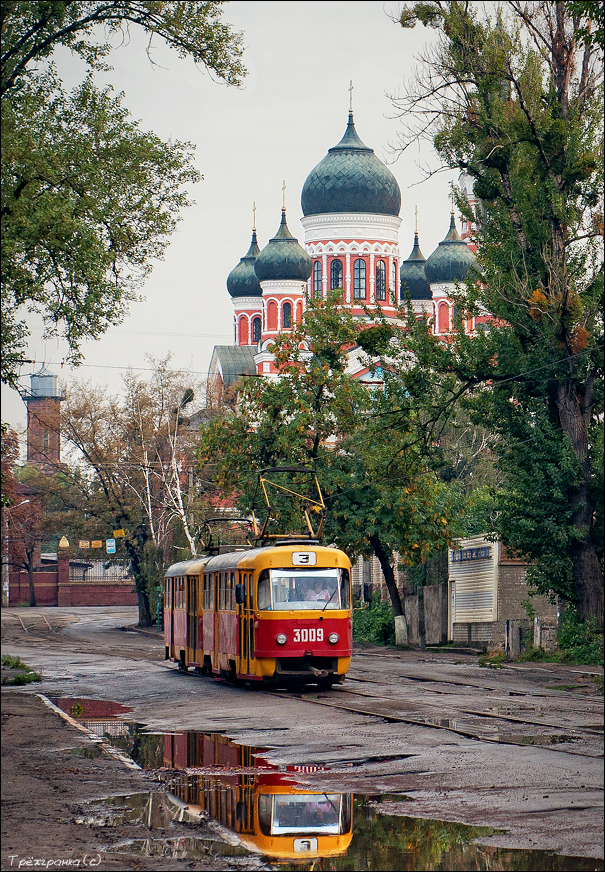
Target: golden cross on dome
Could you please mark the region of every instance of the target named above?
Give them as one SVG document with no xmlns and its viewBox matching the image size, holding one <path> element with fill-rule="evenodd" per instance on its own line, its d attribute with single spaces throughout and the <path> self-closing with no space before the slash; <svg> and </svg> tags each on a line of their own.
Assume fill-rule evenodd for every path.
<svg viewBox="0 0 605 872">
<path fill-rule="evenodd" d="M 282 207 L 285 211 L 286 205 L 286 184 L 284 179 L 283 182 L 282 186 L 283 198 L 283 202 Z"/>
<path fill-rule="evenodd" d="M 454 183 L 450 181 L 450 197 L 452 205 L 451 212 L 452 215 L 454 215 L 454 197 L 455 199 L 454 190 Z"/>
<path fill-rule="evenodd" d="M 353 84 L 351 79 L 350 82 L 349 88 L 350 96 L 350 105 L 349 110 L 352 114 L 353 110 Z"/>
<path fill-rule="evenodd" d="M 418 231 L 418 208 L 419 207 L 415 206 L 415 232 L 417 235 Z"/>
<path fill-rule="evenodd" d="M 256 206 L 254 201 L 253 204 L 253 230 L 256 231 Z"/>
</svg>

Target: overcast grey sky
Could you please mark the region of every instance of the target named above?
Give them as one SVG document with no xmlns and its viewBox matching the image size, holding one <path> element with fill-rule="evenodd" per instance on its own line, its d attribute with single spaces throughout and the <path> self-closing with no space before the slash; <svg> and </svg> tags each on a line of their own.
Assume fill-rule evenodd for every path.
<svg viewBox="0 0 605 872">
<path fill-rule="evenodd" d="M 43 339 L 40 325 L 33 326 L 29 355 L 37 364 L 23 368 L 22 387 L 29 388 L 29 373 L 44 363 L 66 384 L 76 377 L 120 391 L 121 373 L 128 367 L 145 369 L 147 353 L 160 357 L 171 351 L 174 368 L 189 368 L 203 377 L 207 372 L 213 346 L 233 342 L 233 309 L 226 288 L 227 275 L 249 248 L 252 224 L 252 203 L 256 202 L 256 221 L 261 249 L 279 228 L 283 179 L 286 183 L 287 218 L 290 231 L 302 242 L 300 194 L 306 176 L 345 132 L 352 79 L 355 122 L 359 137 L 389 164 L 402 190 L 400 249 L 403 259 L 412 251 L 415 206 L 418 206 L 421 250 L 427 258 L 447 233 L 449 222 L 449 183 L 457 174 L 438 174 L 425 182 L 418 164 L 438 164 L 429 147 L 412 148 L 396 159 L 392 151 L 400 127 L 388 95 L 397 93 L 416 65 L 414 58 L 433 35 L 427 29 L 404 30 L 387 16 L 399 6 L 395 2 L 232 2 L 225 5 L 224 19 L 244 33 L 247 78 L 241 90 L 220 84 L 157 42 L 153 55 L 158 66 L 151 66 L 145 52 L 147 38 L 133 29 L 129 45 L 117 48 L 109 59 L 114 70 L 96 76 L 99 84 L 108 83 L 125 92 L 125 104 L 142 126 L 165 138 L 173 137 L 196 144 L 196 165 L 205 178 L 191 191 L 196 204 L 185 211 L 163 261 L 157 263 L 142 292 L 145 300 L 131 305 L 123 323 L 97 341 L 84 343 L 85 363 L 76 371 L 64 365 L 65 343 Z M 25 425 L 25 407 L 18 394 L 2 386 L 2 418 L 21 431 Z M 76 84 L 82 71 L 68 51 L 56 59 L 66 84 Z"/>
</svg>

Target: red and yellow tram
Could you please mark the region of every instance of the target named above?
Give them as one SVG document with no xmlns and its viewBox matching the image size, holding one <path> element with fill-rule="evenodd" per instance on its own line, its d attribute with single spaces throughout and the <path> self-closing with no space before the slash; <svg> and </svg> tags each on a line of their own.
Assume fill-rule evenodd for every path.
<svg viewBox="0 0 605 872">
<path fill-rule="evenodd" d="M 164 629 L 166 659 L 174 660 L 183 671 L 192 668 L 204 674 L 221 675 L 229 680 L 280 686 L 314 683 L 324 688 L 343 681 L 349 668 L 352 649 L 351 564 L 345 553 L 333 547 L 324 547 L 305 539 L 226 553 L 175 564 L 165 574 Z"/>
</svg>

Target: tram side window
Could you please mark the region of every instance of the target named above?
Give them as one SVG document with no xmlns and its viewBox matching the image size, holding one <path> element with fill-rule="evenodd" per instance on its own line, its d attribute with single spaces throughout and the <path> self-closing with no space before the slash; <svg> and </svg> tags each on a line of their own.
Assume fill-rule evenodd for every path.
<svg viewBox="0 0 605 872">
<path fill-rule="evenodd" d="M 170 591 L 171 587 L 168 579 L 165 582 L 165 596 L 164 603 L 166 609 L 171 607 L 170 595 Z"/>
<path fill-rule="evenodd" d="M 203 608 L 207 610 L 212 608 L 212 604 L 211 593 L 212 589 L 211 582 L 211 578 L 210 574 L 206 573 L 203 580 Z"/>
<path fill-rule="evenodd" d="M 224 577 L 222 573 L 215 575 L 215 578 L 218 583 L 218 600 L 219 598 L 218 606 L 219 610 L 223 610 L 225 606 L 225 598 L 224 581 Z"/>
<path fill-rule="evenodd" d="M 350 608 L 350 579 L 348 570 L 342 569 L 340 572 L 340 585 L 341 607 L 345 609 Z"/>
<path fill-rule="evenodd" d="M 253 574 L 243 573 L 241 576 L 241 583 L 243 586 L 245 594 L 245 603 L 247 607 L 252 608 L 253 606 L 253 590 L 252 586 L 253 580 Z"/>
<path fill-rule="evenodd" d="M 178 608 L 185 608 L 185 598 L 184 583 L 184 579 L 180 578 L 178 581 L 178 588 L 176 593 L 177 599 L 175 606 Z"/>
<path fill-rule="evenodd" d="M 229 610 L 235 610 L 235 573 L 231 571 L 229 581 Z"/>
<path fill-rule="evenodd" d="M 271 609 L 271 596 L 269 572 L 268 570 L 264 570 L 259 577 L 258 590 L 258 608 L 261 610 L 266 610 Z"/>
</svg>

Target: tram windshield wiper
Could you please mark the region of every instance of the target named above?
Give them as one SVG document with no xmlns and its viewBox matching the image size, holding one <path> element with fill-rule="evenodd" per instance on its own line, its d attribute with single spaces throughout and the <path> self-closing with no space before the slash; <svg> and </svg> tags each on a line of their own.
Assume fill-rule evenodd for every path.
<svg viewBox="0 0 605 872">
<path fill-rule="evenodd" d="M 338 587 L 336 587 L 333 592 L 329 599 L 326 602 L 326 603 L 321 611 L 325 610 L 334 597 L 338 590 Z"/>
</svg>

